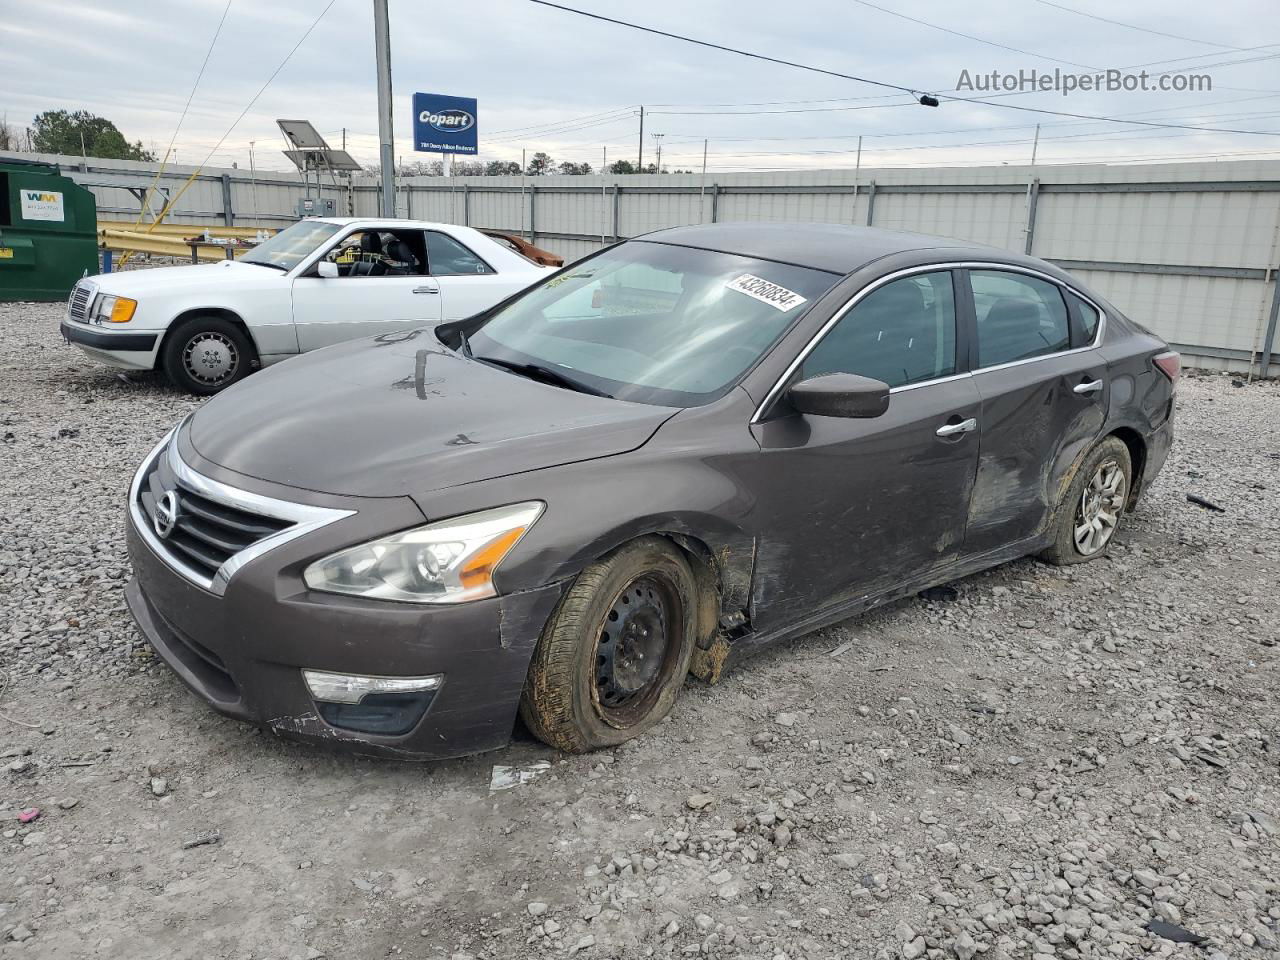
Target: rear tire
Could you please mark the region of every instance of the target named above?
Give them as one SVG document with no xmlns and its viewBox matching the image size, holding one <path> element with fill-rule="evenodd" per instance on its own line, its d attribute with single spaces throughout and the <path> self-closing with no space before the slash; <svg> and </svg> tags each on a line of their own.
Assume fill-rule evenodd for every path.
<svg viewBox="0 0 1280 960">
<path fill-rule="evenodd" d="M 545 626 L 532 659 L 520 705 L 520 715 L 527 727 L 540 739 L 559 750 L 577 753 L 618 745 L 646 731 L 669 713 L 685 680 L 696 641 L 697 585 L 686 560 L 676 547 L 660 537 L 650 536 L 626 544 L 584 570 L 570 586 Z"/>
<path fill-rule="evenodd" d="M 1095 559 L 1106 554 L 1123 517 L 1132 483 L 1132 463 L 1128 447 L 1117 437 L 1107 437 L 1095 446 L 1084 459 L 1056 509 L 1051 522 L 1052 545 L 1040 554 L 1041 559 L 1056 565 L 1067 565 Z"/>
<path fill-rule="evenodd" d="M 166 375 L 180 390 L 199 395 L 211 395 L 222 390 L 248 375 L 256 362 L 256 354 L 251 342 L 236 324 L 218 316 L 197 316 L 182 322 L 168 333 L 161 354 L 161 365 Z"/>
</svg>

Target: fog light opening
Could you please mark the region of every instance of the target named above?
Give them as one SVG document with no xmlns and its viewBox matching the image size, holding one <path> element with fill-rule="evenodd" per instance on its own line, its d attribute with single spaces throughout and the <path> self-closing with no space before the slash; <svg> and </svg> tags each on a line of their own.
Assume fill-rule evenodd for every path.
<svg viewBox="0 0 1280 960">
<path fill-rule="evenodd" d="M 304 679 L 315 702 L 321 719 L 331 727 L 358 733 L 386 736 L 401 736 L 410 732 L 424 717 L 443 681 L 443 675 L 415 677 L 374 677 L 303 670 Z"/>
</svg>

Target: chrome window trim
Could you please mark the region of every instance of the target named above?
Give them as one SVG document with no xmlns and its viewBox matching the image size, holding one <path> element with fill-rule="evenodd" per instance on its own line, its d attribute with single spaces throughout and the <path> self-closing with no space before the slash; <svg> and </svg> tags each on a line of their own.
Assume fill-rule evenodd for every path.
<svg viewBox="0 0 1280 960">
<path fill-rule="evenodd" d="M 223 595 L 232 578 L 245 565 L 280 546 L 334 522 L 352 516 L 357 511 L 311 506 L 260 495 L 223 484 L 195 472 L 178 456 L 175 438 L 180 425 L 169 432 L 144 459 L 136 472 L 130 488 L 129 510 L 135 529 L 160 560 L 184 578 L 218 596 Z M 230 507 L 280 520 L 289 521 L 292 525 L 253 544 L 228 558 L 211 579 L 187 564 L 164 547 L 148 518 L 143 514 L 139 501 L 142 482 L 151 467 L 163 455 L 167 455 L 167 464 L 181 484 L 203 497 Z"/>
<path fill-rule="evenodd" d="M 748 422 L 754 424 L 760 422 L 763 413 L 776 398 L 781 389 L 830 329 L 866 296 L 880 287 L 895 280 L 915 274 L 963 269 L 986 269 L 1027 274 L 1048 282 L 1077 296 L 1099 312 L 1099 323 L 1092 342 L 1084 346 L 1009 362 L 891 388 L 890 393 L 962 379 L 976 374 L 1096 349 L 1105 334 L 1107 315 L 1100 305 L 1074 287 L 1042 271 L 1024 266 L 985 261 L 966 260 L 941 262 L 904 268 L 879 278 L 861 289 L 846 303 L 818 330 L 787 367 L 767 393 Z M 1070 309 L 1064 298 L 1064 308 Z"/>
</svg>

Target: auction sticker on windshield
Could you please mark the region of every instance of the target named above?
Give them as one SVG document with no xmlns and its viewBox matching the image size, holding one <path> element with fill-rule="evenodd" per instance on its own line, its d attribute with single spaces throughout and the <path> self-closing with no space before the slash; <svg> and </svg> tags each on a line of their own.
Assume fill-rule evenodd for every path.
<svg viewBox="0 0 1280 960">
<path fill-rule="evenodd" d="M 744 274 L 728 282 L 727 287 L 770 305 L 781 311 L 788 311 L 806 302 L 806 298 L 786 288 L 750 274 Z"/>
</svg>

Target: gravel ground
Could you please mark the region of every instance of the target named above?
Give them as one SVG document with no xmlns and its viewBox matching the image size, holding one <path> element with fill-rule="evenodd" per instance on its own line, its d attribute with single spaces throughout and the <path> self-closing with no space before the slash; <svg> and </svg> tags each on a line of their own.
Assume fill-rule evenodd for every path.
<svg viewBox="0 0 1280 960">
<path fill-rule="evenodd" d="M 691 682 L 670 720 L 651 735 L 606 754 L 564 758 L 523 735 L 499 753 L 431 765 L 359 760 L 284 742 L 211 713 L 147 652 L 123 606 L 122 500 L 135 462 L 194 402 L 157 381 L 125 383 L 58 341 L 59 305 L 0 305 L 0 664 L 10 680 L 0 710 L 0 957 L 178 958 L 525 957 L 917 958 L 1254 957 L 1276 954 L 1280 914 L 1280 820 L 1276 626 L 1280 513 L 1280 388 L 1212 376 L 1185 378 L 1179 398 L 1179 441 L 1170 462 L 1106 560 L 1062 570 L 1023 560 L 961 582 L 955 603 L 910 600 L 804 638 L 748 664 L 713 688 Z M 1202 947 L 1176 943 L 1145 929 L 1153 919 L 1207 938 Z M 1191 491 L 1227 508 L 1215 514 L 1185 501 Z"/>
</svg>

